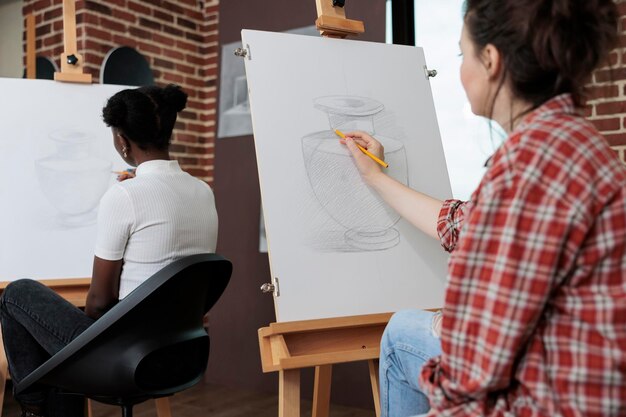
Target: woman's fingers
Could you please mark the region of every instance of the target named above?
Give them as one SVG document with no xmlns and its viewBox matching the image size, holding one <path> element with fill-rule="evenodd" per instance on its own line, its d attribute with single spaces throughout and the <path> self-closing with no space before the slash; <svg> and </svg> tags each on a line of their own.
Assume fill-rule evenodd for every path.
<svg viewBox="0 0 626 417">
<path fill-rule="evenodd" d="M 346 134 L 346 137 L 352 138 L 356 143 L 382 159 L 384 153 L 384 149 L 381 143 L 370 135 L 364 132 L 360 131 L 354 131 Z"/>
</svg>

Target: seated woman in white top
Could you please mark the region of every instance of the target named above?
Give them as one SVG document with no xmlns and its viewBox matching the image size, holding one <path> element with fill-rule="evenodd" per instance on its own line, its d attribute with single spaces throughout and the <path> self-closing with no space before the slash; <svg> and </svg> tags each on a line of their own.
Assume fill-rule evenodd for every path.
<svg viewBox="0 0 626 417">
<path fill-rule="evenodd" d="M 217 215 L 212 191 L 207 184 L 182 171 L 176 161 L 170 160 L 169 151 L 170 139 L 178 112 L 185 108 L 187 96 L 178 86 L 170 85 L 163 88 L 152 86 L 120 91 L 109 99 L 103 111 L 104 122 L 112 128 L 114 146 L 127 163 L 138 168 L 132 178 L 122 177 L 120 182 L 111 187 L 103 197 L 99 206 L 98 225 L 92 280 L 84 313 L 36 281 L 25 279 L 10 283 L 0 298 L 0 314 L 3 338 L 11 375 L 16 384 L 71 341 L 114 305 L 157 271 L 174 261 L 188 255 L 215 252 L 217 236 Z M 44 386 L 16 398 L 22 406 L 22 416 L 48 416 L 81 417 L 84 412 L 83 399 L 77 396 L 59 395 Z"/>
</svg>

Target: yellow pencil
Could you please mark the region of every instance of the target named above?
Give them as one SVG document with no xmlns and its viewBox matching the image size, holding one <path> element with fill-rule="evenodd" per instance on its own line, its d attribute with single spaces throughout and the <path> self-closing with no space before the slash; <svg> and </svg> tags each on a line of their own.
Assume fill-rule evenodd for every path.
<svg viewBox="0 0 626 417">
<path fill-rule="evenodd" d="M 377 157 L 364 148 L 360 145 L 355 143 L 360 150 L 376 162 L 385 168 L 388 168 L 389 166 L 388 164 Z M 336 129 L 335 128 L 335 133 L 343 139 L 347 138 L 346 137 L 342 132 Z"/>
</svg>

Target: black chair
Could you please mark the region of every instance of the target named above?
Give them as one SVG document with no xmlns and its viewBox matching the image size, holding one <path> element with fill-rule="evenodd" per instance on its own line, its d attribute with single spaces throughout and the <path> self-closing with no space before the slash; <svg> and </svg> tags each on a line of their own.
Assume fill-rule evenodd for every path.
<svg viewBox="0 0 626 417">
<path fill-rule="evenodd" d="M 131 417 L 133 406 L 148 399 L 168 396 L 191 387 L 201 380 L 207 365 L 210 345 L 208 335 L 203 325 L 203 317 L 220 297 L 229 281 L 233 266 L 229 261 L 216 254 L 200 254 L 187 257 L 174 262 L 155 274 L 127 296 L 69 344 L 21 381 L 15 388 L 16 393 L 26 392 L 35 384 L 44 384 L 59 388 L 68 393 L 78 393 L 97 401 L 122 406 L 123 417 Z"/>
</svg>

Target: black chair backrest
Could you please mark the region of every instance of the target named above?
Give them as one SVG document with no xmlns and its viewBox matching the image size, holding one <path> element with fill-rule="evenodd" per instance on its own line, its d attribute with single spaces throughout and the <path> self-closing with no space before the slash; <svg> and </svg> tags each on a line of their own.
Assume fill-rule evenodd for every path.
<svg viewBox="0 0 626 417">
<path fill-rule="evenodd" d="M 216 254 L 200 254 L 190 256 L 174 262 L 155 274 L 122 300 L 73 341 L 21 381 L 16 387 L 16 393 L 24 392 L 35 383 L 47 384 L 94 397 L 112 397 L 125 398 L 169 395 L 192 386 L 200 380 L 206 368 L 209 350 L 209 338 L 203 326 L 203 316 L 217 301 L 228 284 L 232 270 L 232 263 Z"/>
</svg>

